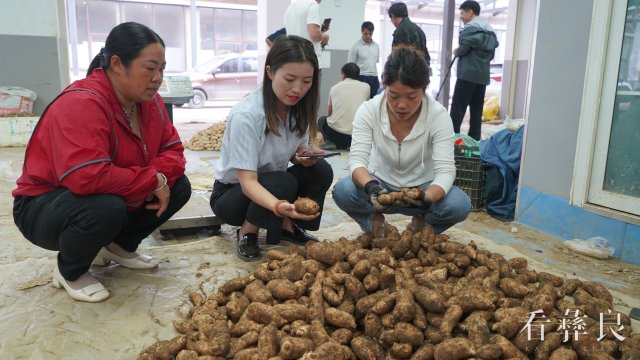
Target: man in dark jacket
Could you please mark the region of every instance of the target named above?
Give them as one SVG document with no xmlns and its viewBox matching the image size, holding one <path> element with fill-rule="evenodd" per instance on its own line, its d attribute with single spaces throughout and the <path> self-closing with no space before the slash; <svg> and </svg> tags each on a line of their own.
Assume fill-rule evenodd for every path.
<svg viewBox="0 0 640 360">
<path fill-rule="evenodd" d="M 426 46 L 426 37 L 422 29 L 408 18 L 408 12 L 406 4 L 399 2 L 391 5 L 387 11 L 392 23 L 396 28 L 393 34 L 393 40 L 392 45 L 394 48 L 399 45 L 406 45 L 411 46 L 424 53 L 425 59 L 430 67 L 430 56 Z"/>
<path fill-rule="evenodd" d="M 457 76 L 451 107 L 451 115 L 455 133 L 460 133 L 460 128 L 468 106 L 470 109 L 470 126 L 468 135 L 479 141 L 481 137 L 481 131 L 482 113 L 486 88 L 490 81 L 490 61 L 494 58 L 495 50 L 499 44 L 493 28 L 487 23 L 479 18 L 480 6 L 477 1 L 470 0 L 460 4 L 460 18 L 464 24 L 459 36 L 459 47 L 454 50 L 454 55 L 458 57 Z"/>
</svg>

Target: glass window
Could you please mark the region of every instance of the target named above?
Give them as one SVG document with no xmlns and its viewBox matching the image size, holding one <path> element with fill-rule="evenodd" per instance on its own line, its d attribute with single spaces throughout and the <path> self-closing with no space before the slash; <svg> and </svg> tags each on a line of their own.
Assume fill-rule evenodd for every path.
<svg viewBox="0 0 640 360">
<path fill-rule="evenodd" d="M 158 33 L 163 39 L 167 47 L 172 47 L 185 49 L 185 24 L 184 7 L 175 5 L 159 5 L 155 4 L 153 8 L 154 23 L 152 29 Z"/>
<path fill-rule="evenodd" d="M 226 42 L 216 41 L 216 44 L 215 49 L 217 54 L 222 54 L 234 52 L 241 52 L 240 43 L 238 42 Z"/>
<path fill-rule="evenodd" d="M 242 14 L 241 10 L 225 9 L 214 9 L 214 32 L 216 40 L 238 42 L 242 41 L 241 37 L 242 31 L 242 25 L 241 18 Z"/>
<path fill-rule="evenodd" d="M 213 9 L 209 8 L 199 8 L 199 19 L 200 23 L 199 25 L 200 33 L 199 43 L 202 50 L 215 50 L 214 33 L 214 22 Z"/>
<path fill-rule="evenodd" d="M 151 4 L 139 3 L 132 3 L 126 2 L 121 4 L 124 22 L 134 21 L 140 23 L 152 28 L 153 26 L 152 17 L 153 13 Z"/>
<path fill-rule="evenodd" d="M 619 62 L 618 76 L 609 143 L 603 187 L 604 190 L 634 197 L 640 197 L 640 181 L 638 175 L 640 171 L 640 157 L 637 152 L 640 135 L 640 75 L 639 71 L 640 57 L 640 0 L 630 0 L 627 6 L 626 19 L 621 52 Z"/>
<path fill-rule="evenodd" d="M 243 11 L 243 24 L 242 28 L 243 30 L 243 42 L 249 42 L 256 43 L 257 39 L 257 11 Z"/>
<path fill-rule="evenodd" d="M 237 73 L 238 71 L 238 60 L 234 58 L 223 63 L 220 67 L 222 73 Z"/>
<path fill-rule="evenodd" d="M 76 15 L 77 36 L 78 44 L 82 44 L 88 40 L 88 36 L 87 11 L 87 7 L 86 3 L 76 2 L 76 7 L 75 11 Z"/>
<path fill-rule="evenodd" d="M 87 0 L 88 10 L 88 15 L 89 33 L 96 34 L 108 34 L 111 30 L 114 27 L 119 23 L 118 18 L 118 3 L 109 1 L 94 1 Z"/>
<path fill-rule="evenodd" d="M 241 61 L 241 66 L 240 71 L 243 72 L 257 72 L 258 64 L 257 58 L 242 58 Z"/>
<path fill-rule="evenodd" d="M 421 28 L 425 34 L 426 40 L 426 45 L 430 55 L 432 64 L 439 62 L 440 53 L 442 48 L 441 43 L 441 25 L 429 24 L 419 24 Z"/>
</svg>

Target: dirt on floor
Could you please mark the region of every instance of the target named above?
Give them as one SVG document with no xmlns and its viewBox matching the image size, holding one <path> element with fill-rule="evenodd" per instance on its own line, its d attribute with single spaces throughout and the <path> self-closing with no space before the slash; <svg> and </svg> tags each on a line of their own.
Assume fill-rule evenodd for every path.
<svg viewBox="0 0 640 360">
<path fill-rule="evenodd" d="M 112 265 L 91 270 L 113 295 L 108 300 L 95 305 L 71 300 L 64 290 L 54 289 L 51 285 L 51 272 L 56 261 L 56 253 L 38 248 L 25 239 L 13 224 L 11 192 L 21 168 L 24 148 L 5 148 L 0 151 L 0 235 L 5 243 L 0 249 L 0 331 L 0 358 L 27 359 L 89 358 L 94 359 L 130 359 L 155 341 L 170 339 L 176 335 L 171 321 L 186 317 L 190 305 L 186 292 L 196 290 L 206 294 L 212 294 L 217 286 L 234 277 L 245 276 L 257 267 L 257 263 L 246 263 L 236 258 L 234 244 L 235 228 L 224 224 L 219 235 L 203 232 L 165 237 L 156 232 L 141 244 L 141 252 L 152 254 L 162 261 L 156 270 L 135 271 Z M 616 310 L 627 313 L 630 307 L 640 307 L 640 267 L 614 259 L 600 260 L 573 253 L 565 248 L 560 240 L 512 222 L 501 222 L 482 212 L 474 212 L 467 220 L 447 231 L 453 239 L 465 243 L 473 240 L 479 247 L 503 254 L 507 258 L 522 256 L 527 258 L 532 269 L 560 274 L 567 278 L 575 277 L 602 282 L 613 292 Z M 210 215 L 206 198 L 212 179 L 210 163 L 216 154 L 187 152 L 189 175 L 194 185 L 195 213 Z M 314 233 L 321 239 L 335 240 L 340 236 L 355 238 L 360 232 L 358 226 L 336 207 L 328 193 L 321 231 Z M 398 215 L 388 216 L 388 221 L 400 228 L 406 226 L 408 218 Z M 633 321 L 633 329 L 640 329 L 638 323 Z"/>
</svg>

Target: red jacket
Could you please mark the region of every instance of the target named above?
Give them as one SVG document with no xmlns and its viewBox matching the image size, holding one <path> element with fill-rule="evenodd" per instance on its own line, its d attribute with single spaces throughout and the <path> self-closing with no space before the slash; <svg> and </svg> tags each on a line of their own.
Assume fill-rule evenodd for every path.
<svg viewBox="0 0 640 360">
<path fill-rule="evenodd" d="M 166 175 L 170 187 L 185 172 L 184 148 L 177 132 L 170 120 L 160 96 L 156 94 L 152 100 L 137 105 L 142 138 L 135 135 L 131 129 L 107 75 L 99 68 L 86 78 L 75 82 L 65 89 L 61 95 L 49 105 L 36 127 L 26 148 L 23 172 L 17 182 L 18 187 L 12 192 L 13 197 L 21 195 L 34 197 L 61 187 L 77 195 L 102 194 L 113 194 L 121 196 L 126 204 L 141 203 L 158 185 L 156 174 L 160 172 Z"/>
</svg>

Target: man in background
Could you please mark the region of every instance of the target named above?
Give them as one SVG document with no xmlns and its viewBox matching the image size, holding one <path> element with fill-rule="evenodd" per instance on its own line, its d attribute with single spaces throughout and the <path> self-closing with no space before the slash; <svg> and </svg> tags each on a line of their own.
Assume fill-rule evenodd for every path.
<svg viewBox="0 0 640 360">
<path fill-rule="evenodd" d="M 327 116 L 320 117 L 318 123 L 318 129 L 323 134 L 324 142 L 320 147 L 325 150 L 344 149 L 348 149 L 351 144 L 351 139 L 352 127 L 356 111 L 361 104 L 370 98 L 370 89 L 369 85 L 358 80 L 360 73 L 359 67 L 354 63 L 346 63 L 341 70 L 341 81 L 339 82 L 330 89 Z"/>
<path fill-rule="evenodd" d="M 347 61 L 354 63 L 360 68 L 360 73 L 359 80 L 370 85 L 370 98 L 373 98 L 377 93 L 380 86 L 376 64 L 379 62 L 379 47 L 377 43 L 373 41 L 372 36 L 374 29 L 374 24 L 369 21 L 364 21 L 361 26 L 361 39 L 358 40 L 349 51 Z"/>
<path fill-rule="evenodd" d="M 320 61 L 322 46 L 328 44 L 329 39 L 329 35 L 324 32 L 329 29 L 320 30 L 322 21 L 319 12 L 319 4 L 322 0 L 297 0 L 289 5 L 285 12 L 284 21 L 287 35 L 297 35 L 309 40 L 313 43 L 318 60 Z"/>
<path fill-rule="evenodd" d="M 396 28 L 393 34 L 393 38 L 392 47 L 396 47 L 400 45 L 404 45 L 411 46 L 423 53 L 428 66 L 429 66 L 429 72 L 431 75 L 430 60 L 431 58 L 426 46 L 426 36 L 421 28 L 410 20 L 408 16 L 408 12 L 406 4 L 400 2 L 392 4 L 388 10 L 388 14 L 392 23 Z"/>
<path fill-rule="evenodd" d="M 480 13 L 480 6 L 478 2 L 470 0 L 460 4 L 460 20 L 464 23 L 459 36 L 459 47 L 454 50 L 454 55 L 459 58 L 457 68 L 457 78 L 452 99 L 451 114 L 455 133 L 460 133 L 461 125 L 468 106 L 470 110 L 470 125 L 468 135 L 477 140 L 481 139 L 482 114 L 486 87 L 490 82 L 490 63 L 495 54 L 495 50 L 499 44 L 493 28 L 489 24 L 478 17 Z"/>
</svg>

